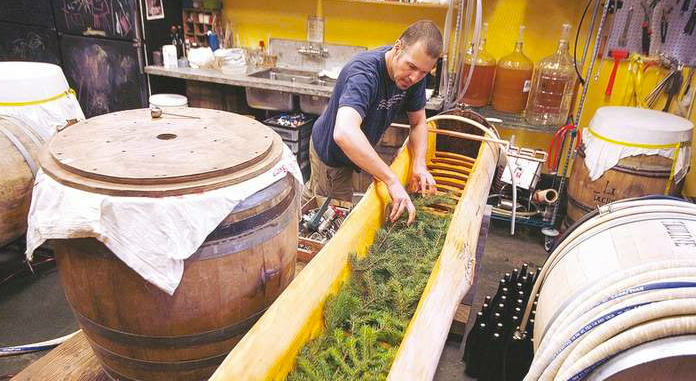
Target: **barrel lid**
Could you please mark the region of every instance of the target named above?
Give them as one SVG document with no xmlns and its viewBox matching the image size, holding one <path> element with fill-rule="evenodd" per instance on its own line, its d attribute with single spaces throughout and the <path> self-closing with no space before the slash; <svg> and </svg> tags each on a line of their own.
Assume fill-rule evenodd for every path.
<svg viewBox="0 0 696 381">
<path fill-rule="evenodd" d="M 184 106 L 188 105 L 188 101 L 186 96 L 181 95 L 177 94 L 162 93 L 160 94 L 154 94 L 149 97 L 149 104 L 162 107 L 169 107 Z"/>
<path fill-rule="evenodd" d="M 164 112 L 197 117 L 196 119 L 164 114 L 159 118 L 152 118 L 150 109 L 129 110 L 98 116 L 75 124 L 53 136 L 49 143 L 42 150 L 40 160 L 43 170 L 60 183 L 76 188 L 93 192 L 121 196 L 161 197 L 211 190 L 238 183 L 267 171 L 281 159 L 283 145 L 282 140 L 272 129 L 250 118 L 227 112 L 205 109 L 182 107 L 168 109 Z"/>
<path fill-rule="evenodd" d="M 592 131 L 604 138 L 619 142 L 632 144 L 661 145 L 675 144 L 691 140 L 693 125 L 691 121 L 675 115 L 660 111 L 631 107 L 609 106 L 599 108 L 593 117 L 589 126 Z"/>
<path fill-rule="evenodd" d="M 37 101 L 54 97 L 67 91 L 69 86 L 61 68 L 57 65 L 46 63 L 14 61 L 0 62 L 0 103 L 17 103 Z"/>
</svg>

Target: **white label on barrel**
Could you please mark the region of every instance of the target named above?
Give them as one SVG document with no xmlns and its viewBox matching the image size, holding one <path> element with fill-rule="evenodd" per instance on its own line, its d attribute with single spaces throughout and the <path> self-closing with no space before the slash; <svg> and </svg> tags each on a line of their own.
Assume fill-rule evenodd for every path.
<svg viewBox="0 0 696 381">
<path fill-rule="evenodd" d="M 662 226 L 666 229 L 666 231 L 672 242 L 675 247 L 696 247 L 696 239 L 683 221 L 668 220 L 670 221 L 661 221 Z"/>
</svg>

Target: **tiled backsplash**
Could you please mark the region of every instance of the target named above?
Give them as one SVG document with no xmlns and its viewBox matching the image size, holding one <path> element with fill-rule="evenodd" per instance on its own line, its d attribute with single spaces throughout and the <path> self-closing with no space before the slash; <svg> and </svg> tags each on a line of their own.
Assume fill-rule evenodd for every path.
<svg viewBox="0 0 696 381">
<path fill-rule="evenodd" d="M 329 44 L 325 43 L 320 46 L 328 50 L 328 57 L 318 57 L 304 55 L 299 53 L 300 48 L 304 46 L 308 46 L 311 42 L 294 40 L 271 38 L 269 44 L 269 53 L 277 56 L 276 67 L 313 71 L 330 70 L 335 67 L 343 67 L 353 57 L 357 54 L 368 49 L 364 47 Z M 316 42 L 311 44 L 317 46 Z"/>
</svg>

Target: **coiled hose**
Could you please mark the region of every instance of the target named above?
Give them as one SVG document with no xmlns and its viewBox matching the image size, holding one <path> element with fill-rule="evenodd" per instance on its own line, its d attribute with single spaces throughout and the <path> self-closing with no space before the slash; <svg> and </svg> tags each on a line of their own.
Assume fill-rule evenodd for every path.
<svg viewBox="0 0 696 381">
<path fill-rule="evenodd" d="M 696 333 L 696 259 L 678 259 L 667 257 L 610 274 L 592 282 L 567 298 L 550 317 L 540 319 L 538 312 L 534 335 L 536 348 L 533 364 L 524 380 L 581 380 L 617 354 L 646 342 L 669 337 Z M 651 196 L 608 204 L 578 221 L 556 242 L 556 246 L 541 271 L 531 294 L 536 295 L 555 266 L 581 243 L 613 227 L 650 220 L 669 220 L 696 221 L 696 206 L 674 198 Z M 529 316 L 532 300 L 526 309 L 520 326 L 524 327 Z M 518 330 L 514 335 L 519 339 L 523 334 Z"/>
</svg>

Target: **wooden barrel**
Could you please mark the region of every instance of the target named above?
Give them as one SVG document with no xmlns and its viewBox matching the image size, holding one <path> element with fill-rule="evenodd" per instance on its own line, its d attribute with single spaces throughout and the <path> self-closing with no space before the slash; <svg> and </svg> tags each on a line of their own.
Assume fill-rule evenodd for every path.
<svg viewBox="0 0 696 381">
<path fill-rule="evenodd" d="M 527 377 L 536 380 L 543 370 L 563 380 L 576 375 L 574 368 L 592 380 L 625 380 L 627 374 L 637 375 L 639 371 L 647 372 L 637 379 L 664 380 L 691 380 L 696 369 L 696 254 L 696 206 L 686 202 L 663 199 L 627 200 L 616 202 L 568 232 L 565 239 L 550 256 L 542 270 L 534 326 L 535 363 Z M 655 347 L 656 340 L 671 341 L 673 337 L 691 335 L 678 351 Z M 686 368 L 678 372 L 668 371 L 675 363 Z M 660 369 L 657 375 L 646 368 Z"/>
<path fill-rule="evenodd" d="M 34 176 L 38 166 L 38 152 L 42 142 L 40 136 L 34 132 L 30 126 L 23 122 L 10 117 L 0 116 L 0 175 L 0 242 L 0 247 L 16 239 L 26 232 L 27 224 L 27 216 L 30 204 Z"/>
<path fill-rule="evenodd" d="M 584 162 L 585 154 L 581 146 L 578 150 L 578 159 L 574 162 L 572 171 L 569 181 L 567 197 L 568 201 L 566 217 L 564 221 L 565 229 L 586 214 L 594 210 L 599 206 L 623 199 L 655 194 L 664 194 L 669 178 L 673 160 L 657 155 L 641 155 L 623 158 L 619 163 L 607 171 L 595 181 L 591 181 L 588 169 Z M 676 195 L 681 187 L 672 181 L 669 185 L 670 193 Z"/>
<path fill-rule="evenodd" d="M 580 148 L 578 160 L 574 161 L 568 187 L 567 213 L 563 224 L 565 229 L 586 214 L 605 204 L 623 199 L 654 194 L 678 194 L 681 189 L 681 184 L 669 179 L 673 166 L 675 146 L 689 145 L 693 123 L 683 118 L 659 111 L 627 107 L 608 106 L 598 109 L 590 122 L 589 126 L 583 130 L 583 144 Z M 689 154 L 688 150 L 677 148 L 678 161 Z"/>
<path fill-rule="evenodd" d="M 298 196 L 294 178 L 288 175 L 239 204 L 209 236 L 196 252 L 184 262 L 183 280 L 171 296 L 148 282 L 114 255 L 105 245 L 94 239 L 66 239 L 53 241 L 60 273 L 67 298 L 79 323 L 106 372 L 115 380 L 202 380 L 208 378 L 227 354 L 291 281 L 294 276 L 298 235 Z M 158 197 L 173 194 L 181 195 L 220 188 L 266 172 L 278 161 L 282 152 L 282 140 L 268 128 L 250 119 L 226 112 L 189 108 L 175 111 L 200 119 L 187 119 L 164 115 L 162 119 L 150 119 L 149 110 L 133 110 L 100 116 L 77 124 L 56 135 L 42 152 L 41 163 L 46 172 L 62 184 L 96 193 Z M 65 134 L 74 138 L 71 144 L 62 144 Z M 140 162 L 140 168 L 123 169 Z"/>
</svg>

